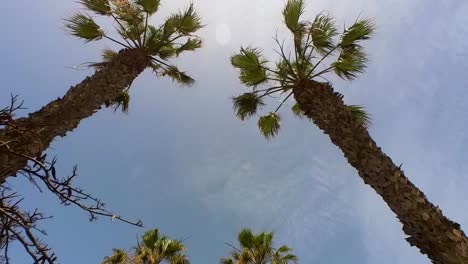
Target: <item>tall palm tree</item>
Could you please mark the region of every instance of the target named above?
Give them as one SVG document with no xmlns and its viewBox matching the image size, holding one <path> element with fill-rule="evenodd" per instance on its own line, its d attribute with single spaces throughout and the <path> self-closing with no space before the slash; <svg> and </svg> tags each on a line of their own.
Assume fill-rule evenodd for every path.
<svg viewBox="0 0 468 264">
<path fill-rule="evenodd" d="M 159 229 L 156 229 L 145 232 L 142 238 L 142 243 L 137 246 L 135 251 L 135 255 L 141 262 L 141 264 L 158 264 L 164 261 L 171 264 L 190 264 L 186 256 L 182 254 L 185 248 L 181 241 L 171 239 L 166 236 L 160 234 Z"/>
<path fill-rule="evenodd" d="M 335 26 L 333 18 L 325 13 L 318 14 L 313 21 L 302 21 L 301 16 L 304 11 L 304 0 L 288 0 L 283 12 L 284 22 L 293 35 L 294 56 L 286 56 L 284 43 L 277 40 L 279 60 L 272 68 L 262 54 L 260 49 L 251 47 L 243 48 L 231 58 L 232 65 L 240 70 L 240 79 L 242 83 L 253 88 L 251 92 L 233 98 L 235 113 L 241 119 L 251 117 L 265 104 L 264 97 L 275 94 L 287 95 L 275 111 L 259 118 L 258 123 L 261 133 L 268 138 L 275 136 L 280 129 L 280 117 L 278 112 L 286 100 L 293 98 L 298 102 L 293 106 L 294 113 L 307 117 L 329 136 L 332 142 L 341 149 L 348 162 L 358 171 L 359 176 L 379 194 L 401 221 L 407 241 L 429 257 L 433 263 L 468 263 L 468 239 L 458 224 L 446 218 L 438 207 L 434 206 L 418 188 L 408 180 L 403 171 L 381 150 L 370 136 L 367 129 L 371 121 L 362 106 L 346 105 L 343 101 L 343 96 L 334 90 L 330 83 L 319 81 L 328 73 L 334 73 L 345 80 L 352 80 L 365 71 L 367 58 L 361 45 L 363 40 L 369 39 L 374 32 L 374 23 L 368 19 L 360 19 L 340 33 Z M 259 89 L 260 84 L 267 88 Z M 331 62 L 325 67 L 325 62 Z"/>
<path fill-rule="evenodd" d="M 192 78 L 168 61 L 186 51 L 192 51 L 201 47 L 202 40 L 194 34 L 203 26 L 199 17 L 192 3 L 184 10 L 167 17 L 162 25 L 156 27 L 149 23 L 149 18 L 159 10 L 161 0 L 80 0 L 81 4 L 90 12 L 112 19 L 116 30 L 123 40 L 118 40 L 107 33 L 96 23 L 90 15 L 78 12 L 66 20 L 66 27 L 71 34 L 88 42 L 104 39 L 114 42 L 123 48 L 119 51 L 105 50 L 103 54 L 103 62 L 91 64 L 96 70 L 92 76 L 86 78 L 80 83 L 70 88 L 63 98 L 59 98 L 51 102 L 38 111 L 31 114 L 27 117 L 15 120 L 10 126 L 0 131 L 0 183 L 4 182 L 7 177 L 15 174 L 26 165 L 27 159 L 23 156 L 36 157 L 46 150 L 53 139 L 59 136 L 64 136 L 78 126 L 81 120 L 92 115 L 104 105 L 120 107 L 125 111 L 128 107 L 129 99 L 128 91 L 135 78 L 147 68 L 152 69 L 156 76 L 167 76 L 184 85 L 190 85 L 195 82 Z"/>
<path fill-rule="evenodd" d="M 103 262 L 101 263 L 104 264 L 123 264 L 127 263 L 128 257 L 128 256 L 125 250 L 121 249 L 115 249 L 114 247 L 113 252 L 113 253 L 111 256 L 105 257 Z"/>
<path fill-rule="evenodd" d="M 250 229 L 243 229 L 238 235 L 238 240 L 240 248 L 233 247 L 230 258 L 223 258 L 219 261 L 222 264 L 285 264 L 292 263 L 297 261 L 297 257 L 291 253 L 291 249 L 284 245 L 276 249 L 273 246 L 273 233 L 262 232 L 258 234 L 254 234 Z"/>
</svg>

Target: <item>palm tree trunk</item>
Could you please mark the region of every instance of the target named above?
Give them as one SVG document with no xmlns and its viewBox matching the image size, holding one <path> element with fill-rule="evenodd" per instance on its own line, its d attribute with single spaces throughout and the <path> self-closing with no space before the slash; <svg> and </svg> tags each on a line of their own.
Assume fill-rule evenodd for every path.
<svg viewBox="0 0 468 264">
<path fill-rule="evenodd" d="M 409 181 L 402 170 L 394 164 L 392 160 L 382 152 L 368 133 L 367 129 L 355 120 L 342 101 L 342 96 L 334 91 L 330 84 L 308 81 L 297 85 L 293 90 L 295 98 L 301 109 L 316 125 L 328 135 L 333 143 L 341 149 L 349 163 L 358 171 L 359 176 L 379 194 L 397 216 L 403 225 L 403 230 L 410 245 L 418 247 L 422 254 L 426 254 L 434 263 L 443 264 L 468 263 L 468 239 L 457 223 L 453 222 L 444 216 L 439 208 L 433 205 L 419 189 Z"/>
<path fill-rule="evenodd" d="M 9 151 L 5 145 L 0 148 L 0 183 L 3 183 L 8 176 L 13 176 L 28 163 L 24 156 L 33 157 L 39 157 L 49 146 L 53 139 L 59 136 L 63 137 L 78 126 L 80 121 L 94 114 L 107 100 L 112 100 L 125 88 L 129 86 L 132 82 L 147 66 L 148 60 L 144 52 L 138 49 L 124 49 L 104 68 L 95 72 L 91 77 L 87 77 L 79 84 L 70 88 L 64 97 L 51 102 L 38 111 L 31 114 L 27 117 L 15 120 L 7 127 L 0 131 L 0 144 L 8 142 Z"/>
</svg>

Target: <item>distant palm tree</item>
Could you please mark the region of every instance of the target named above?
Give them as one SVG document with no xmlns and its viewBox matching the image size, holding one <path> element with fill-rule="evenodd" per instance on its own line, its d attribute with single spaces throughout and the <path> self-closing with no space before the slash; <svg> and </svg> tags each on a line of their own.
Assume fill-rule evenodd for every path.
<svg viewBox="0 0 468 264">
<path fill-rule="evenodd" d="M 126 264 L 128 259 L 128 256 L 125 250 L 119 249 L 113 249 L 113 253 L 111 256 L 105 257 L 103 262 L 101 263 L 104 264 Z"/>
<path fill-rule="evenodd" d="M 261 133 L 267 138 L 275 137 L 280 127 L 280 118 L 278 111 L 287 99 L 293 96 L 297 103 L 292 108 L 295 114 L 307 117 L 329 136 L 332 142 L 340 148 L 348 161 L 358 172 L 359 176 L 379 194 L 397 216 L 403 225 L 403 230 L 408 236 L 406 240 L 425 254 L 435 263 L 453 264 L 458 263 L 468 263 L 468 240 L 458 224 L 445 217 L 439 208 L 433 205 L 420 190 L 411 183 L 401 170 L 376 144 L 366 129 L 370 124 L 370 118 L 362 106 L 347 105 L 342 101 L 343 96 L 334 90 L 329 82 L 321 82 L 317 80 L 327 73 L 332 72 L 343 79 L 352 80 L 365 71 L 367 59 L 360 42 L 370 38 L 374 32 L 374 23 L 368 19 L 359 19 L 352 25 L 339 34 L 332 17 L 325 13 L 318 14 L 313 21 L 301 21 L 305 3 L 301 0 L 288 0 L 283 12 L 284 22 L 293 35 L 294 56 L 287 56 L 284 50 L 284 42 L 278 41 L 280 59 L 273 68 L 269 66 L 260 49 L 249 47 L 243 48 L 231 58 L 232 65 L 240 70 L 240 81 L 254 90 L 232 99 L 237 116 L 242 120 L 252 116 L 265 104 L 264 97 L 276 94 L 287 94 L 276 109 L 265 116 L 260 117 L 258 123 Z M 330 62 L 327 67 L 322 67 L 325 62 Z M 268 87 L 260 89 L 259 85 Z"/>
<path fill-rule="evenodd" d="M 171 239 L 166 236 L 160 234 L 159 229 L 155 229 L 146 232 L 143 234 L 141 244 L 139 241 L 132 254 L 128 256 L 124 249 L 113 249 L 114 254 L 104 258 L 103 264 L 158 264 L 162 263 L 175 264 L 190 264 L 188 257 L 182 253 L 186 250 L 181 241 Z"/>
<path fill-rule="evenodd" d="M 171 239 L 166 236 L 160 234 L 159 229 L 156 229 L 145 232 L 142 238 L 142 243 L 137 246 L 135 250 L 135 256 L 144 264 L 158 264 L 164 261 L 171 264 L 189 264 L 189 261 L 186 256 L 182 254 L 185 249 L 184 245 L 180 241 Z"/>
<path fill-rule="evenodd" d="M 191 3 L 187 9 L 167 17 L 162 25 L 155 27 L 148 23 L 150 17 L 158 11 L 160 6 L 160 0 L 82 0 L 79 2 L 90 11 L 103 16 L 113 19 L 116 30 L 123 40 L 119 41 L 103 30 L 89 15 L 78 12 L 66 20 L 66 27 L 71 34 L 82 39 L 87 42 L 106 39 L 124 47 L 119 51 L 105 50 L 103 54 L 103 62 L 88 65 L 96 68 L 96 72 L 90 77 L 85 78 L 82 82 L 70 88 L 64 97 L 53 101 L 38 111 L 31 114 L 27 117 L 18 119 L 8 128 L 0 130 L 0 142 L 7 142 L 10 150 L 1 143 L 0 148 L 0 183 L 4 182 L 7 177 L 15 174 L 26 165 L 27 159 L 23 156 L 36 157 L 46 150 L 53 139 L 59 136 L 64 136 L 78 126 L 80 121 L 92 115 L 104 105 L 127 110 L 130 98 L 128 91 L 135 78 L 147 68 L 152 69 L 157 76 L 167 76 L 184 85 L 190 85 L 195 82 L 192 78 L 168 61 L 186 51 L 191 51 L 201 48 L 202 40 L 194 34 L 203 26 L 200 18 Z M 11 151 L 22 154 L 16 156 Z"/>
<path fill-rule="evenodd" d="M 238 241 L 240 245 L 240 248 L 233 247 L 230 258 L 221 258 L 220 264 L 286 264 L 298 261 L 297 257 L 290 253 L 291 249 L 284 245 L 276 249 L 273 246 L 273 233 L 262 232 L 258 234 L 254 234 L 250 229 L 243 229 L 238 235 Z"/>
</svg>

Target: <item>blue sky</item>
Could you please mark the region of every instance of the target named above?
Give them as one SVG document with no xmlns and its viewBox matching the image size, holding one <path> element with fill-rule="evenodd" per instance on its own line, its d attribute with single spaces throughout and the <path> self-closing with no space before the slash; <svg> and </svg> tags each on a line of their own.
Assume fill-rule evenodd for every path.
<svg viewBox="0 0 468 264">
<path fill-rule="evenodd" d="M 292 247 L 302 263 L 430 263 L 406 243 L 399 223 L 380 198 L 362 182 L 328 138 L 309 122 L 297 119 L 285 108 L 282 113 L 283 125 L 280 135 L 267 143 L 259 134 L 254 120 L 242 122 L 234 118 L 229 98 L 244 91 L 227 59 L 242 45 L 252 44 L 263 48 L 268 58 L 275 59 L 273 36 L 277 29 L 281 37 L 289 38 L 281 22 L 282 1 L 260 0 L 217 1 L 197 0 L 196 5 L 208 26 L 201 31 L 206 46 L 197 53 L 186 54 L 176 62 L 198 80 L 194 88 L 182 88 L 166 79 L 157 79 L 147 70 L 133 84 L 130 112 L 126 114 L 103 110 L 83 122 L 72 134 L 55 141 L 50 152 L 58 155 L 60 172 L 67 173 L 78 163 L 80 176 L 76 183 L 107 202 L 109 208 L 123 215 L 141 218 L 147 228 L 159 227 L 164 233 L 177 238 L 187 237 L 186 244 L 192 263 L 215 263 L 230 250 L 223 242 L 233 242 L 241 227 L 276 231 L 275 241 Z M 402 163 L 407 175 L 446 215 L 466 228 L 468 224 L 468 137 L 465 132 L 468 128 L 467 79 L 468 2 L 452 0 L 376 1 L 308 0 L 307 17 L 325 9 L 335 16 L 340 24 L 351 24 L 358 15 L 375 18 L 378 30 L 375 38 L 366 45 L 371 59 L 368 72 L 353 83 L 332 79 L 337 90 L 344 94 L 346 102 L 365 105 L 372 114 L 373 122 L 370 132 L 381 147 L 398 164 Z M 2 89 L 1 104 L 7 103 L 9 93 L 19 94 L 31 112 L 62 94 L 92 72 L 72 70 L 73 66 L 98 59 L 101 49 L 114 46 L 107 42 L 85 44 L 65 34 L 61 20 L 79 7 L 74 1 L 45 0 L 39 1 L 18 0 L 3 2 L 0 23 L 2 59 L 0 63 Z M 91 224 L 84 213 L 73 207 L 63 207 L 49 194 L 40 194 L 22 179 L 12 179 L 11 183 L 25 198 L 27 208 L 39 207 L 54 218 L 41 224 L 49 233 L 44 239 L 54 248 L 62 263 L 97 263 L 115 247 L 129 248 L 144 230 L 104 219 Z M 157 23 L 170 12 L 188 5 L 186 0 L 165 0 L 160 14 L 152 22 Z M 15 248 L 12 263 L 30 263 L 24 252 Z"/>
</svg>

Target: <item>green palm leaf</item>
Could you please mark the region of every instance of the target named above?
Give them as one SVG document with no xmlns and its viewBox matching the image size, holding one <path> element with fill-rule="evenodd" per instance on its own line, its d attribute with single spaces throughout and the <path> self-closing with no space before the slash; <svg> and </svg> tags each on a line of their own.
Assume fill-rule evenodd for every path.
<svg viewBox="0 0 468 264">
<path fill-rule="evenodd" d="M 172 44 L 168 43 L 168 44 L 162 46 L 158 49 L 157 54 L 161 59 L 166 60 L 173 57 L 177 55 L 177 53 L 178 49 Z"/>
<path fill-rule="evenodd" d="M 238 240 L 240 244 L 243 248 L 252 248 L 254 245 L 255 236 L 251 230 L 249 229 L 243 229 L 239 232 L 238 236 Z"/>
<path fill-rule="evenodd" d="M 366 54 L 363 52 L 361 47 L 357 46 L 355 46 L 342 50 L 342 51 L 336 62 L 332 63 L 333 68 L 335 73 L 341 78 L 345 79 L 352 80 L 356 78 L 359 73 L 364 73 L 366 68 L 366 64 L 368 60 Z"/>
<path fill-rule="evenodd" d="M 337 34 L 337 30 L 334 24 L 333 18 L 327 14 L 322 13 L 317 15 L 312 24 L 310 28 L 310 33 L 312 37 L 312 43 L 313 45 L 319 53 L 324 54 L 326 53 L 334 47 L 333 39 Z"/>
<path fill-rule="evenodd" d="M 232 259 L 228 258 L 223 258 L 220 260 L 220 264 L 233 264 L 235 263 Z"/>
<path fill-rule="evenodd" d="M 119 249 L 115 249 L 114 247 L 113 251 L 113 255 L 106 257 L 105 257 L 103 262 L 101 263 L 104 264 L 125 264 L 126 260 L 127 262 L 128 257 L 127 252 L 126 254 L 125 250 Z"/>
<path fill-rule="evenodd" d="M 249 47 L 245 48 L 241 48 L 240 52 L 236 54 L 231 57 L 231 64 L 236 68 L 240 69 L 240 77 L 241 82 L 248 86 L 255 86 L 266 81 L 267 77 L 266 71 L 264 65 L 268 62 L 261 56 L 261 50 L 254 48 Z"/>
<path fill-rule="evenodd" d="M 86 7 L 88 9 L 100 15 L 108 16 L 112 14 L 111 5 L 110 7 L 109 0 L 81 0 L 80 3 Z"/>
<path fill-rule="evenodd" d="M 127 113 L 129 109 L 130 97 L 130 96 L 127 91 L 122 91 L 114 100 L 107 105 L 108 107 L 113 106 L 114 110 L 115 111 L 116 111 L 120 108 L 122 112 Z"/>
<path fill-rule="evenodd" d="M 252 93 L 245 93 L 237 97 L 232 97 L 233 103 L 233 107 L 237 117 L 242 120 L 246 120 L 245 119 L 250 117 L 256 113 L 259 107 L 263 106 L 264 104 L 261 98 L 261 97 L 258 96 Z"/>
<path fill-rule="evenodd" d="M 178 32 L 183 35 L 187 36 L 202 28 L 203 26 L 201 23 L 201 18 L 195 10 L 192 2 L 184 12 L 180 12 L 169 17 L 166 21 L 164 27 L 165 36 L 169 36 L 175 32 Z"/>
<path fill-rule="evenodd" d="M 347 105 L 347 108 L 351 113 L 353 117 L 354 118 L 366 128 L 369 128 L 372 122 L 371 123 L 371 118 L 363 106 L 355 105 Z"/>
<path fill-rule="evenodd" d="M 341 41 L 340 43 L 342 48 L 346 48 L 351 46 L 358 45 L 357 43 L 360 41 L 369 39 L 371 37 L 375 30 L 375 26 L 374 22 L 370 19 L 360 19 L 344 32 L 342 36 Z"/>
<path fill-rule="evenodd" d="M 295 103 L 291 109 L 294 115 L 297 117 L 303 118 L 304 117 L 304 113 L 300 108 L 299 104 L 297 103 Z"/>
<path fill-rule="evenodd" d="M 108 49 L 104 49 L 102 55 L 101 55 L 103 62 L 108 63 L 112 61 L 113 59 L 117 57 L 118 53 L 112 50 Z"/>
<path fill-rule="evenodd" d="M 146 232 L 143 234 L 142 241 L 145 247 L 150 248 L 154 248 L 160 238 L 160 234 L 158 229 L 154 229 Z"/>
<path fill-rule="evenodd" d="M 160 4 L 160 0 L 137 0 L 136 3 L 142 7 L 144 11 L 150 15 L 151 15 L 158 11 Z"/>
<path fill-rule="evenodd" d="M 302 30 L 304 25 L 304 24 L 299 22 L 300 18 L 300 17 L 304 12 L 304 4 L 303 0 L 288 0 L 288 1 L 283 11 L 283 13 L 284 21 L 286 25 L 291 32 L 296 33 Z"/>
<path fill-rule="evenodd" d="M 184 254 L 181 254 L 170 257 L 169 262 L 171 264 L 190 264 L 190 262 L 187 257 L 188 256 L 182 255 Z"/>
<path fill-rule="evenodd" d="M 195 82 L 195 80 L 189 76 L 184 72 L 179 70 L 176 66 L 170 66 L 162 72 L 162 76 L 166 76 L 166 75 L 172 78 L 172 79 L 180 84 L 187 86 L 190 86 L 194 84 Z"/>
<path fill-rule="evenodd" d="M 270 139 L 277 135 L 279 131 L 280 125 L 280 116 L 277 114 L 272 112 L 268 115 L 260 117 L 259 121 L 258 122 L 258 126 L 262 134 L 266 139 Z"/>
<path fill-rule="evenodd" d="M 98 25 L 94 21 L 90 16 L 85 15 L 81 13 L 76 13 L 69 18 L 64 21 L 66 21 L 65 25 L 71 34 L 75 36 L 83 39 L 88 42 L 101 39 L 104 35 L 104 33 Z"/>
<path fill-rule="evenodd" d="M 202 43 L 201 39 L 197 38 L 188 38 L 187 41 L 176 50 L 176 56 L 177 56 L 184 51 L 193 51 L 199 48 L 201 48 L 202 44 Z"/>
</svg>

